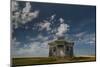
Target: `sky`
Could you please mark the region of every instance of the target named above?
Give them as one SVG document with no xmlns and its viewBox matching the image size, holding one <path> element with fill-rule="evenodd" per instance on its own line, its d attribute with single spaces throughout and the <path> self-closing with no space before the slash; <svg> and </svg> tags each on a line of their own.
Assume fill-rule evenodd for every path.
<svg viewBox="0 0 100 67">
<path fill-rule="evenodd" d="M 48 43 L 56 40 L 60 36 L 64 36 L 65 38 L 65 40 L 73 41 L 74 43 L 74 55 L 77 56 L 84 56 L 82 55 L 89 56 L 93 56 L 95 55 L 95 51 L 96 43 L 95 45 L 96 27 L 96 8 L 95 6 L 83 5 L 85 6 L 80 5 L 64 4 L 58 4 L 42 3 L 34 2 L 16 1 L 12 1 L 11 6 L 11 26 L 12 31 L 11 32 L 12 36 L 11 45 L 11 53 L 12 57 L 48 57 L 49 48 Z"/>
</svg>

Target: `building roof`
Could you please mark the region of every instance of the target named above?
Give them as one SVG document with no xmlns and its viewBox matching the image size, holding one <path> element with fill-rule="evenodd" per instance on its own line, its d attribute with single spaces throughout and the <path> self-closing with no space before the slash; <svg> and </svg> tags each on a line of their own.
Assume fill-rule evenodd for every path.
<svg viewBox="0 0 100 67">
<path fill-rule="evenodd" d="M 56 41 L 48 43 L 48 45 L 61 45 L 68 44 L 69 45 L 74 43 L 72 42 L 68 42 L 64 40 L 56 40 Z"/>
</svg>

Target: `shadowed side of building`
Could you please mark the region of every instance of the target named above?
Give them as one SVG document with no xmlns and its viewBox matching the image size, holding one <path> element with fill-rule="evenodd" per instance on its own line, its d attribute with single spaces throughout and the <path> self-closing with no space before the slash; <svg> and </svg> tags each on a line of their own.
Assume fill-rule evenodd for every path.
<svg viewBox="0 0 100 67">
<path fill-rule="evenodd" d="M 64 56 L 73 57 L 73 47 L 74 43 L 72 42 L 68 42 L 63 39 L 59 39 L 57 40 L 56 40 L 53 42 L 48 43 L 49 47 L 49 57 L 53 56 L 57 57 L 55 56 L 62 57 L 66 57 Z"/>
</svg>

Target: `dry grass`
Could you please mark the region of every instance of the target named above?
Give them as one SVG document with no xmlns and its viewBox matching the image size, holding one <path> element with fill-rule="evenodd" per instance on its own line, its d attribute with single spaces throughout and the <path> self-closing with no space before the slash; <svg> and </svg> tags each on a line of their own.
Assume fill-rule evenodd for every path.
<svg viewBox="0 0 100 67">
<path fill-rule="evenodd" d="M 34 57 L 36 58 L 32 57 L 30 58 L 13 58 L 12 61 L 12 65 L 15 66 L 22 66 L 26 65 L 24 66 L 29 65 L 33 65 L 46 64 L 51 64 L 62 63 L 66 63 L 79 62 L 83 62 L 96 61 L 96 58 L 94 57 L 71 57 L 73 58 L 66 57 L 60 58 L 62 57 Z"/>
</svg>

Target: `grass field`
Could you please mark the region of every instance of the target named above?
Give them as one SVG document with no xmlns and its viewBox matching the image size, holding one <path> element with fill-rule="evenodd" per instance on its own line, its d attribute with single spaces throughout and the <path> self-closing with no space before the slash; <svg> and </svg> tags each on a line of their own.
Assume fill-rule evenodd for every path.
<svg viewBox="0 0 100 67">
<path fill-rule="evenodd" d="M 12 65 L 15 66 L 21 66 L 34 65 L 47 64 L 53 64 L 62 63 L 66 63 L 79 62 L 83 62 L 96 61 L 96 58 L 94 57 L 71 57 L 73 58 L 66 57 L 60 58 L 62 57 L 32 57 L 30 58 L 13 58 L 12 61 Z"/>
</svg>

